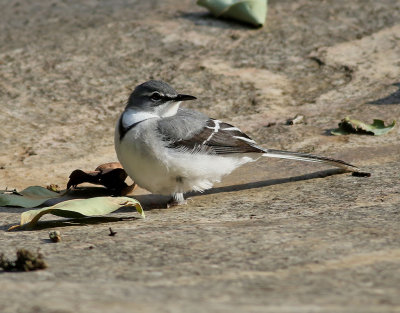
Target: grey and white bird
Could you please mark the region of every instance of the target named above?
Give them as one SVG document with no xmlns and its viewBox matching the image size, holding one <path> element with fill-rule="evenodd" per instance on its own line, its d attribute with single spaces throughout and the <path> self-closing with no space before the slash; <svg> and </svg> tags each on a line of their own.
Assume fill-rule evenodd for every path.
<svg viewBox="0 0 400 313">
<path fill-rule="evenodd" d="M 124 111 L 117 122 L 115 134 L 115 147 L 118 159 L 129 176 L 140 186 L 155 194 L 172 195 L 171 204 L 185 204 L 183 193 L 190 191 L 203 191 L 210 188 L 224 176 L 246 163 L 255 161 L 261 157 L 272 157 L 330 164 L 348 171 L 357 171 L 357 167 L 343 161 L 314 155 L 263 148 L 238 128 L 227 123 L 214 119 L 194 110 L 180 108 L 181 101 L 197 99 L 193 96 L 177 93 L 171 86 L 162 81 L 151 80 L 137 86 L 131 94 Z"/>
</svg>

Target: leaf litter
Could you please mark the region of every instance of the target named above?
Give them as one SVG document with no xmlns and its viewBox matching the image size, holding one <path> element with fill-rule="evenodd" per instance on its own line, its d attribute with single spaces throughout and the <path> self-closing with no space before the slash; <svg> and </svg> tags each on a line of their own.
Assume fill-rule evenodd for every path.
<svg viewBox="0 0 400 313">
<path fill-rule="evenodd" d="M 361 121 L 347 117 L 346 117 L 337 125 L 339 126 L 337 129 L 331 130 L 331 134 L 336 136 L 341 135 L 355 134 L 366 135 L 373 135 L 377 136 L 386 134 L 394 128 L 396 121 L 393 121 L 392 124 L 385 126 L 384 121 L 378 119 L 374 119 L 372 124 L 367 124 Z"/>
<path fill-rule="evenodd" d="M 60 192 L 50 190 L 44 187 L 38 186 L 31 186 L 19 192 L 15 190 L 9 191 L 5 190 L 0 193 L 0 206 L 10 206 L 28 208 L 36 207 L 51 199 L 57 198 L 62 196 L 66 194 L 66 191 Z"/>
<path fill-rule="evenodd" d="M 257 27 L 261 27 L 265 23 L 267 12 L 267 0 L 198 0 L 197 4 L 206 8 L 216 17 L 231 18 L 243 22 L 251 24 Z"/>
<path fill-rule="evenodd" d="M 99 166 L 93 171 L 84 171 L 79 169 L 75 170 L 70 174 L 68 183 L 67 184 L 67 189 L 71 188 L 83 183 L 90 183 L 98 185 L 102 185 L 108 189 L 116 195 L 126 195 L 135 189 L 136 185 L 135 182 L 130 186 L 124 182 L 128 176 L 122 166 L 119 162 L 112 162 L 110 163 L 106 163 Z"/>
<path fill-rule="evenodd" d="M 19 225 L 15 225 L 9 228 L 8 231 L 19 229 L 30 229 L 36 226 L 37 223 L 42 216 L 46 214 L 50 214 L 61 217 L 70 218 L 82 218 L 105 215 L 115 211 L 122 207 L 133 206 L 135 207 L 137 212 L 144 218 L 145 214 L 141 205 L 137 200 L 127 197 L 93 197 L 95 198 L 83 199 L 77 199 L 64 201 L 52 206 L 39 209 L 26 211 L 21 214 L 21 220 Z"/>
<path fill-rule="evenodd" d="M 98 185 L 102 185 L 114 195 L 120 196 L 124 196 L 130 193 L 136 188 L 136 184 L 129 185 L 125 183 L 127 175 L 120 163 L 116 162 L 106 163 L 99 166 L 93 171 L 83 171 L 78 169 L 73 171 L 70 175 L 66 190 L 60 190 L 59 186 L 52 184 L 47 186 L 46 188 L 41 186 L 31 186 L 21 191 L 13 190 L 0 190 L 0 206 L 9 206 L 27 208 L 37 207 L 45 203 L 46 201 L 67 195 L 70 188 L 86 182 Z"/>
</svg>

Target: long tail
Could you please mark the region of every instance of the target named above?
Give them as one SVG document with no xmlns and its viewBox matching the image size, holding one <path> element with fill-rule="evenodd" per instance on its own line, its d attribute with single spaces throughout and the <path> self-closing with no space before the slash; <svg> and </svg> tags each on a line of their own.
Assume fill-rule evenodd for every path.
<svg viewBox="0 0 400 313">
<path fill-rule="evenodd" d="M 355 166 L 343 161 L 325 157 L 302 153 L 285 151 L 281 150 L 267 149 L 263 149 L 264 153 L 263 156 L 277 158 L 297 160 L 310 162 L 314 162 L 328 164 L 340 168 L 350 172 L 357 172 L 360 170 Z"/>
</svg>

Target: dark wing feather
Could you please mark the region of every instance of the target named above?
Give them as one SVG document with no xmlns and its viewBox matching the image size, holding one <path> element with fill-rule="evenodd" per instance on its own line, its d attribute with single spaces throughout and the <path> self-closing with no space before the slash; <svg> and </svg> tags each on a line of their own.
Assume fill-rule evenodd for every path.
<svg viewBox="0 0 400 313">
<path fill-rule="evenodd" d="M 196 116 L 197 112 L 187 110 L 183 110 L 167 121 L 159 123 L 158 129 L 170 148 L 181 149 L 188 151 L 200 151 L 208 153 L 217 154 L 247 153 L 254 152 L 262 153 L 264 151 L 256 147 L 255 143 L 252 139 L 230 124 L 225 123 L 209 118 L 204 115 Z M 180 126 L 178 131 L 174 125 L 178 123 Z"/>
</svg>

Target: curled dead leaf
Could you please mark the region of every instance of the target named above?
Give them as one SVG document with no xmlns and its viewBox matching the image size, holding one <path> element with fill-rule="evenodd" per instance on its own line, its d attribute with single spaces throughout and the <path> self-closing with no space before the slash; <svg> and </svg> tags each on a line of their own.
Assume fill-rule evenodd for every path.
<svg viewBox="0 0 400 313">
<path fill-rule="evenodd" d="M 265 23 L 267 12 L 267 0 L 198 0 L 197 3 L 199 5 L 207 8 L 214 16 L 219 17 L 231 18 L 239 21 L 251 24 L 257 27 L 261 27 Z"/>
<path fill-rule="evenodd" d="M 14 225 L 7 230 L 11 231 L 19 229 L 30 229 L 34 228 L 41 217 L 46 214 L 50 214 L 61 217 L 70 218 L 82 218 L 94 216 L 102 216 L 118 210 L 119 208 L 128 206 L 135 207 L 137 212 L 144 218 L 145 214 L 142 207 L 138 201 L 134 199 L 126 197 L 93 197 L 95 198 L 83 199 L 73 199 L 58 203 L 52 206 L 39 209 L 26 211 L 21 214 L 20 225 Z"/>
<path fill-rule="evenodd" d="M 332 135 L 337 135 L 335 136 L 344 135 L 354 134 L 363 135 L 373 135 L 377 136 L 386 134 L 394 128 L 396 121 L 394 121 L 389 125 L 385 125 L 384 120 L 374 119 L 372 124 L 367 124 L 361 121 L 347 117 L 342 119 L 338 126 L 338 128 L 330 131 Z"/>
<path fill-rule="evenodd" d="M 35 207 L 43 204 L 48 200 L 61 197 L 61 196 L 65 195 L 66 191 L 60 192 L 56 192 L 40 186 L 31 186 L 19 192 L 15 190 L 6 190 L 0 193 L 0 206 L 9 206 L 29 208 Z"/>
<path fill-rule="evenodd" d="M 105 163 L 98 166 L 95 170 L 96 171 L 100 171 L 102 172 L 112 170 L 118 168 L 119 168 L 123 169 L 122 165 L 118 162 L 108 162 L 110 163 Z"/>
<path fill-rule="evenodd" d="M 135 189 L 136 185 L 135 183 L 129 186 L 125 182 L 128 175 L 127 174 L 120 163 L 116 162 L 112 162 L 99 165 L 94 171 L 84 171 L 79 169 L 75 170 L 70 174 L 68 183 L 67 184 L 67 190 L 71 187 L 75 187 L 80 184 L 85 183 L 90 183 L 98 185 L 102 185 L 108 189 L 112 192 L 117 195 L 126 195 Z"/>
</svg>

